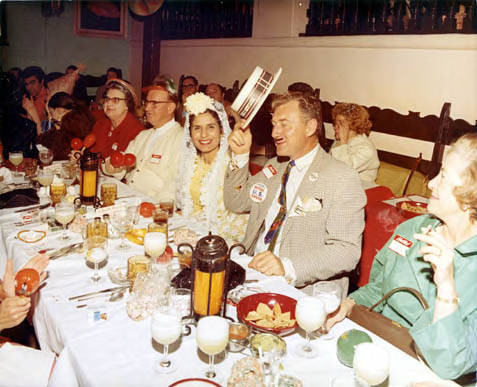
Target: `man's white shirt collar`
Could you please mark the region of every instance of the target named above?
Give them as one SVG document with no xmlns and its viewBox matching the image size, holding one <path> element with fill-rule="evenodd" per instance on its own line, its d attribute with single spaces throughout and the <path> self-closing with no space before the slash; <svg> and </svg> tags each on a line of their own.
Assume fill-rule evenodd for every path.
<svg viewBox="0 0 477 387">
<path fill-rule="evenodd" d="M 155 134 L 160 135 L 164 133 L 174 125 L 176 121 L 173 119 L 172 119 L 160 127 L 159 128 L 155 128 Z"/>
<path fill-rule="evenodd" d="M 301 171 L 305 168 L 309 167 L 318 151 L 320 145 L 316 145 L 312 150 L 303 156 L 295 160 L 295 165 L 298 170 Z"/>
</svg>

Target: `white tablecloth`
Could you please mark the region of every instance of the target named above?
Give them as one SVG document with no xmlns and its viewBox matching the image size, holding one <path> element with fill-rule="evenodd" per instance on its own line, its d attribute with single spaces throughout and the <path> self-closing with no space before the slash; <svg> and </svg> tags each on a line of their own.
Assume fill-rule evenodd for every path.
<svg viewBox="0 0 477 387">
<path fill-rule="evenodd" d="M 108 265 L 100 270 L 103 280 L 99 286 L 93 286 L 90 280 L 93 271 L 85 265 L 84 254 L 74 254 L 49 262 L 47 284 L 35 297 L 34 325 L 41 348 L 59 354 L 50 384 L 56 386 L 165 386 L 181 378 L 202 376 L 201 369 L 206 368 L 207 357 L 196 348 L 194 328 L 191 335 L 170 346 L 171 357 L 180 363 L 178 371 L 169 375 L 157 375 L 152 366 L 161 354 L 151 338 L 150 318 L 140 322 L 132 321 L 127 315 L 125 308 L 127 297 L 117 303 L 101 302 L 97 305 L 79 309 L 75 307 L 77 302 L 68 301 L 68 297 L 100 289 L 116 286 L 109 281 L 106 269 L 117 266 L 126 266 L 128 256 L 143 253 L 143 247 L 131 244 L 131 249 L 126 252 L 117 252 L 116 247 L 120 240 L 111 240 Z M 289 351 L 283 361 L 284 373 L 298 377 L 305 386 L 328 386 L 331 377 L 352 372 L 350 368 L 341 364 L 336 357 L 336 340 L 343 331 L 360 326 L 346 319 L 334 328 L 335 338 L 330 340 L 316 339 L 321 353 L 318 358 L 309 360 L 297 358 L 291 349 L 305 338 L 300 330 L 285 337 Z M 390 386 L 407 386 L 410 381 L 440 380 L 422 363 L 410 357 L 373 334 L 369 333 L 375 342 L 384 347 L 388 351 L 391 361 Z M 10 256 L 15 258 L 17 268 L 38 250 L 38 246 L 29 245 L 15 239 L 17 229 L 11 225 L 19 216 L 0 216 L 2 235 L 1 242 Z M 260 274 L 247 268 L 247 278 L 261 279 L 256 285 L 267 291 L 273 291 L 298 298 L 304 295 L 300 291 L 290 286 L 281 278 L 265 278 Z M 233 363 L 249 352 L 224 354 L 217 356 L 217 367 L 228 376 Z M 203 236 L 208 232 L 203 225 L 175 216 L 170 222 L 170 229 L 186 223 Z M 41 245 L 56 248 L 59 244 L 58 233 L 50 233 Z M 91 315 L 95 309 L 107 313 L 107 320 L 92 322 Z M 250 257 L 234 255 L 233 259 L 245 266 Z M 235 308 L 228 306 L 229 315 L 235 317 Z"/>
</svg>

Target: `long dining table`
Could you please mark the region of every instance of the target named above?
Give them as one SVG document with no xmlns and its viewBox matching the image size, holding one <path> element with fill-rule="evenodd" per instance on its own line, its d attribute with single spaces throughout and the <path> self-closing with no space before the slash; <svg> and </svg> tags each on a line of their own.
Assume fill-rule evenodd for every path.
<svg viewBox="0 0 477 387">
<path fill-rule="evenodd" d="M 130 294 L 118 301 L 111 303 L 107 297 L 90 303 L 85 307 L 77 308 L 79 302 L 68 300 L 72 296 L 116 286 L 108 276 L 107 269 L 126 266 L 128 257 L 144 253 L 144 247 L 128 242 L 130 248 L 126 251 L 118 251 L 119 239 L 111 239 L 108 246 L 109 256 L 106 266 L 100 268 L 101 282 L 95 286 L 90 279 L 93 271 L 86 264 L 84 252 L 76 252 L 49 262 L 47 283 L 33 296 L 34 311 L 32 320 L 41 350 L 54 352 L 58 357 L 50 381 L 50 386 L 167 386 L 180 379 L 203 377 L 203 371 L 207 365 L 207 358 L 197 347 L 195 337 L 196 332 L 193 326 L 190 335 L 182 337 L 169 347 L 171 358 L 179 363 L 179 369 L 172 374 L 160 375 L 154 370 L 154 363 L 161 355 L 160 348 L 152 341 L 150 317 L 140 321 L 130 319 L 125 308 Z M 424 381 L 446 384 L 422 362 L 413 358 L 350 320 L 346 319 L 334 327 L 327 339 L 315 337 L 314 342 L 320 351 L 316 359 L 303 359 L 296 356 L 291 349 L 305 340 L 303 332 L 299 329 L 283 337 L 287 344 L 287 353 L 282 360 L 283 369 L 282 373 L 296 377 L 306 386 L 329 386 L 333 378 L 353 374 L 352 369 L 340 363 L 336 354 L 338 337 L 343 333 L 352 328 L 364 330 L 371 336 L 372 340 L 387 351 L 390 361 L 389 386 L 410 386 L 413 382 Z M 0 214 L 1 239 L 0 246 L 3 257 L 13 257 L 16 270 L 41 249 L 54 248 L 82 240 L 82 235 L 69 232 L 73 240 L 65 242 L 59 239 L 60 232 L 48 230 L 45 224 L 37 223 L 19 225 L 21 214 L 3 210 Z M 230 257 L 246 269 L 246 279 L 258 281 L 253 286 L 265 292 L 276 292 L 298 299 L 305 294 L 291 286 L 282 277 L 267 277 L 246 266 L 252 257 L 235 253 Z M 217 367 L 227 378 L 235 361 L 251 354 L 247 349 L 238 353 L 224 352 L 215 358 Z M 193 230 L 201 237 L 206 235 L 208 231 L 204 223 L 175 214 L 169 221 L 169 229 L 185 226 Z M 148 199 L 118 181 L 114 181 L 118 186 L 118 199 L 115 205 L 135 204 Z M 47 236 L 37 243 L 26 243 L 16 238 L 19 230 L 45 230 Z M 227 305 L 227 315 L 236 320 L 235 306 Z M 151 219 L 141 218 L 137 227 L 145 226 Z M 94 211 L 88 211 L 88 216 L 95 216 Z M 98 312 L 105 317 L 97 320 Z M 178 265 L 175 257 L 172 265 Z M 102 177 L 102 182 L 111 180 Z"/>
</svg>

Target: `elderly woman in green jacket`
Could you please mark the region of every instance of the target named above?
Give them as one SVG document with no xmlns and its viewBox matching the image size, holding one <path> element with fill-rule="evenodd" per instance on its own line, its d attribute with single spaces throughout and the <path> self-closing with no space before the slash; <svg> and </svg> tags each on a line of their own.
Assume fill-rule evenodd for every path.
<svg viewBox="0 0 477 387">
<path fill-rule="evenodd" d="M 437 176 L 428 183 L 432 193 L 428 206 L 429 215 L 416 217 L 400 225 L 392 237 L 376 256 L 372 268 L 369 283 L 351 294 L 342 303 L 338 312 L 327 320 L 327 329 L 348 315 L 355 304 L 371 306 L 387 292 L 401 286 L 411 287 L 419 291 L 429 303 L 429 309 L 425 310 L 414 296 L 405 292 L 397 292 L 378 307 L 382 314 L 410 329 L 410 333 L 429 366 L 442 378 L 454 379 L 477 369 L 477 133 L 462 136 L 452 145 Z"/>
</svg>

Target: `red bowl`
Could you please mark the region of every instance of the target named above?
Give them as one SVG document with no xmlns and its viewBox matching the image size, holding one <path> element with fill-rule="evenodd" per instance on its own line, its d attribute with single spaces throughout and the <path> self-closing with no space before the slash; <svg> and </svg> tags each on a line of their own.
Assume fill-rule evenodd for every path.
<svg viewBox="0 0 477 387">
<path fill-rule="evenodd" d="M 297 301 L 290 297 L 275 293 L 257 293 L 244 298 L 237 304 L 237 315 L 239 320 L 244 323 L 249 325 L 254 329 L 263 332 L 268 332 L 280 335 L 285 335 L 295 330 L 297 324 L 295 323 L 292 327 L 270 328 L 260 326 L 253 322 L 245 319 L 249 312 L 256 310 L 259 303 L 263 303 L 272 309 L 277 302 L 280 306 L 283 313 L 290 312 L 290 318 L 295 320 L 295 310 Z"/>
<path fill-rule="evenodd" d="M 185 386 L 183 387 L 192 386 L 201 386 L 199 385 L 208 386 L 216 386 L 220 387 L 220 385 L 210 380 L 199 378 L 186 378 L 188 379 L 183 379 L 175 382 L 170 385 L 169 387 L 174 387 Z"/>
<path fill-rule="evenodd" d="M 396 205 L 400 210 L 405 217 L 410 218 L 427 213 L 427 203 L 409 200 L 405 200 L 397 203 Z M 414 207 L 415 209 L 411 208 Z"/>
</svg>

